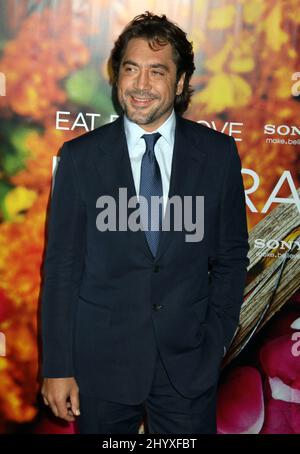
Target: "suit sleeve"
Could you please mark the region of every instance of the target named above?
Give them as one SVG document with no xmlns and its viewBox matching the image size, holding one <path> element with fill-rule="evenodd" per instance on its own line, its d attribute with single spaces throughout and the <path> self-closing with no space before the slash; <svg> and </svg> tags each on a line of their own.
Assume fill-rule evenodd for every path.
<svg viewBox="0 0 300 454">
<path fill-rule="evenodd" d="M 55 178 L 51 200 L 48 227 L 48 237 L 43 272 L 43 281 L 41 305 L 42 347 L 42 376 L 51 378 L 68 377 L 74 376 L 73 351 L 73 339 L 75 327 L 77 301 L 77 297 L 83 265 L 84 257 L 85 206 L 80 197 L 79 185 L 72 156 L 66 142 L 62 148 Z"/>
<path fill-rule="evenodd" d="M 210 257 L 210 263 L 211 267 L 210 276 L 210 280 L 209 301 L 219 318 L 223 329 L 223 339 L 224 345 L 227 351 L 239 322 L 240 311 L 243 300 L 243 296 L 249 262 L 247 255 L 249 249 L 246 210 L 245 198 L 243 182 L 241 172 L 241 163 L 235 141 L 231 136 L 230 138 L 227 162 L 222 188 L 218 235 L 217 240 L 217 248 L 214 257 Z"/>
</svg>

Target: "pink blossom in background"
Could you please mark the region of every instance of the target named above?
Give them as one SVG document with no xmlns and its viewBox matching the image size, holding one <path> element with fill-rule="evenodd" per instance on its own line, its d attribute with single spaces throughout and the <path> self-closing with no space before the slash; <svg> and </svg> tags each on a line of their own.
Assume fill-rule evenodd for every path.
<svg viewBox="0 0 300 454">
<path fill-rule="evenodd" d="M 281 400 L 276 400 L 271 398 L 265 405 L 265 420 L 264 425 L 260 433 L 265 434 L 300 434 L 300 405 L 295 403 L 285 402 Z"/>
<path fill-rule="evenodd" d="M 219 434 L 258 434 L 262 427 L 264 420 L 264 405 L 262 383 L 261 377 L 259 371 L 252 367 L 235 367 L 228 375 L 225 382 L 220 385 L 218 393 L 217 412 L 217 428 Z"/>
<path fill-rule="evenodd" d="M 69 423 L 53 416 L 43 415 L 37 423 L 34 428 L 33 433 L 40 434 L 73 434 L 78 433 L 77 430 L 76 423 L 74 422 Z"/>
<path fill-rule="evenodd" d="M 287 318 L 283 319 L 283 328 L 288 334 L 282 335 L 267 342 L 261 349 L 259 355 L 261 366 L 266 375 L 265 412 L 265 422 L 263 427 L 261 433 L 286 434 L 300 433 L 300 356 L 298 350 L 295 346 L 296 334 L 299 327 L 299 320 L 293 313 L 293 319 L 289 316 L 289 326 L 286 324 Z"/>
<path fill-rule="evenodd" d="M 276 377 L 282 381 L 286 385 L 292 388 L 296 388 L 300 389 L 299 385 L 300 369 L 300 356 L 293 355 L 293 345 L 295 341 L 292 340 L 292 334 L 281 336 L 266 343 L 260 350 L 260 361 L 263 369 L 267 376 L 272 378 Z"/>
</svg>

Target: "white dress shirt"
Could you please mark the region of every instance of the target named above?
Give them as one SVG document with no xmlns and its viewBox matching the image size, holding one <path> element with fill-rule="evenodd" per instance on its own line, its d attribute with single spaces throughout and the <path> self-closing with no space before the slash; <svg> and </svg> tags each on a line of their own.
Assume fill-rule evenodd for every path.
<svg viewBox="0 0 300 454">
<path fill-rule="evenodd" d="M 171 114 L 161 126 L 151 133 L 159 132 L 161 136 L 157 141 L 154 148 L 155 155 L 161 172 L 163 195 L 163 207 L 165 212 L 168 197 L 171 171 L 175 134 L 176 118 L 174 108 Z M 137 196 L 139 196 L 141 165 L 143 155 L 146 149 L 146 145 L 145 140 L 140 137 L 144 134 L 150 134 L 137 124 L 129 120 L 125 114 L 124 117 L 124 126 L 131 165 L 134 182 Z"/>
</svg>

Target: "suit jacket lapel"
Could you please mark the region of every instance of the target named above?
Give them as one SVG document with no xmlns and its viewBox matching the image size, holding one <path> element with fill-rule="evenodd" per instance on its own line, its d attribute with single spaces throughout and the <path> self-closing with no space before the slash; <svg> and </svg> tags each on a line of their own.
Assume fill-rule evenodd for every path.
<svg viewBox="0 0 300 454">
<path fill-rule="evenodd" d="M 188 196 L 202 195 L 199 191 L 201 188 L 201 175 L 204 170 L 207 155 L 206 157 L 204 142 L 202 135 L 193 133 L 193 129 L 189 126 L 189 122 L 176 114 L 176 121 L 175 138 L 172 163 L 170 182 L 168 198 L 177 195 L 181 197 L 182 201 L 184 196 Z M 161 257 L 171 245 L 172 240 L 174 236 L 171 231 L 161 231 L 159 244 L 155 260 L 159 260 Z"/>
<path fill-rule="evenodd" d="M 127 147 L 126 139 L 123 124 L 123 118 L 121 115 L 116 121 L 109 125 L 107 129 L 103 134 L 100 142 L 95 150 L 94 158 L 97 169 L 101 176 L 101 180 L 110 192 L 112 194 L 117 197 L 118 193 L 120 187 L 127 187 L 129 197 L 136 195 L 135 189 Z"/>
<path fill-rule="evenodd" d="M 101 139 L 101 144 L 96 148 L 96 152 L 94 158 L 97 170 L 100 175 L 101 180 L 104 186 L 107 190 L 107 194 L 111 195 L 115 201 L 119 201 L 119 188 L 127 188 L 127 205 L 130 198 L 137 195 L 136 193 L 125 133 L 124 129 L 123 116 L 120 116 L 116 121 L 111 124 L 106 133 Z M 138 247 L 142 247 L 145 254 L 149 260 L 153 261 L 153 257 L 144 232 L 140 230 L 135 233 L 134 238 Z M 128 215 L 136 209 L 128 209 Z"/>
</svg>

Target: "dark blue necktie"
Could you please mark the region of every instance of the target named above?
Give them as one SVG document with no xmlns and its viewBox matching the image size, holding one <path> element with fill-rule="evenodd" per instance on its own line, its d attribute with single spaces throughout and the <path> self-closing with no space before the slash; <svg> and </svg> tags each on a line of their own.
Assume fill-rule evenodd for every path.
<svg viewBox="0 0 300 454">
<path fill-rule="evenodd" d="M 145 134 L 141 137 L 146 141 L 146 150 L 142 159 L 141 168 L 140 189 L 139 194 L 147 199 L 148 205 L 147 213 L 141 208 L 140 210 L 142 223 L 144 226 L 148 224 L 148 229 L 145 230 L 145 234 L 151 251 L 154 257 L 155 257 L 157 250 L 162 222 L 162 206 L 160 205 L 158 210 L 151 211 L 151 196 L 157 196 L 162 197 L 163 195 L 161 175 L 159 165 L 155 157 L 154 148 L 157 141 L 161 136 L 159 132 L 151 134 Z M 153 230 L 151 230 L 151 222 L 152 220 Z"/>
</svg>

